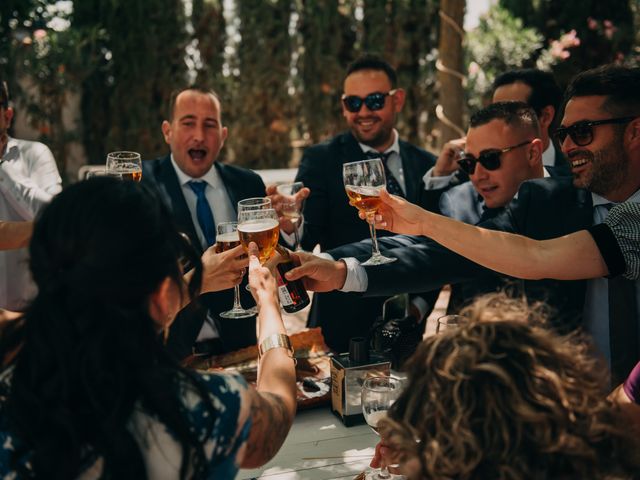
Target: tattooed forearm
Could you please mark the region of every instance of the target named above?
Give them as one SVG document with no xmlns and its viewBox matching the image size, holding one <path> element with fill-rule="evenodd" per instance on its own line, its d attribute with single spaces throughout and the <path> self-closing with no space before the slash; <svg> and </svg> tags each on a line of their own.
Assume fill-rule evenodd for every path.
<svg viewBox="0 0 640 480">
<path fill-rule="evenodd" d="M 247 451 L 242 467 L 247 468 L 254 468 L 267 462 L 277 453 L 284 441 L 290 429 L 294 417 L 288 410 L 283 400 L 277 395 L 269 393 L 259 393 L 253 390 L 252 395 L 251 417 L 252 421 L 251 430 L 247 446 Z"/>
</svg>

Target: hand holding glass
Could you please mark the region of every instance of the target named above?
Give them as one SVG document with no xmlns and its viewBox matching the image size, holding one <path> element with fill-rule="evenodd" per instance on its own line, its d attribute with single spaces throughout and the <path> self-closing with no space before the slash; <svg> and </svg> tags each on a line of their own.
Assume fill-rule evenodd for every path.
<svg viewBox="0 0 640 480">
<path fill-rule="evenodd" d="M 117 152 L 112 152 L 108 154 L 106 164 L 106 170 L 109 172 L 116 172 L 121 174 L 123 179 L 139 182 L 142 177 L 142 167 L 140 154 L 136 152 L 124 151 L 119 151 Z"/>
<path fill-rule="evenodd" d="M 294 228 L 294 235 L 295 239 L 294 250 L 296 251 L 300 250 L 299 225 L 302 218 L 302 206 L 298 206 L 295 196 L 304 186 L 303 182 L 293 182 L 279 185 L 276 187 L 277 193 L 283 197 L 281 205 L 281 214 L 290 221 Z"/>
<path fill-rule="evenodd" d="M 259 258 L 261 265 L 272 255 L 278 242 L 279 236 L 279 227 L 278 216 L 274 209 L 258 209 L 246 210 L 246 209 L 238 213 L 238 229 L 240 241 L 247 252 L 249 245 L 252 241 L 257 244 L 259 251 Z"/>
<path fill-rule="evenodd" d="M 361 397 L 361 402 L 363 414 L 366 422 L 373 429 L 375 433 L 379 435 L 378 428 L 378 424 L 381 419 L 385 418 L 390 407 L 400 395 L 402 391 L 402 385 L 399 379 L 391 377 L 369 377 L 363 383 Z M 392 477 L 385 465 L 372 477 L 375 479 L 388 479 Z"/>
<path fill-rule="evenodd" d="M 379 250 L 377 240 L 374 219 L 380 204 L 380 190 L 386 187 L 386 179 L 382 160 L 378 158 L 343 164 L 343 179 L 349 203 L 365 214 L 369 226 L 372 243 L 372 256 L 361 265 L 380 265 L 393 262 L 397 258 L 389 258 L 382 255 Z"/>
<path fill-rule="evenodd" d="M 220 253 L 234 248 L 240 244 L 239 236 L 236 222 L 226 222 L 217 224 L 216 249 L 216 253 Z M 240 294 L 239 285 L 234 286 L 234 303 L 232 309 L 218 314 L 224 318 L 246 318 L 255 315 L 257 310 L 255 307 L 250 309 L 244 309 L 241 304 L 240 299 Z"/>
</svg>

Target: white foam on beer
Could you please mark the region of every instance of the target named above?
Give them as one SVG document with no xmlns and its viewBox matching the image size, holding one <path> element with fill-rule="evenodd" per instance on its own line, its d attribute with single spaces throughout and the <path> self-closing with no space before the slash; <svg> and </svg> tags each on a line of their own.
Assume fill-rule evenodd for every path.
<svg viewBox="0 0 640 480">
<path fill-rule="evenodd" d="M 244 222 L 238 225 L 238 230 L 245 233 L 249 233 L 260 232 L 268 230 L 278 226 L 279 222 L 274 219 L 259 219 L 259 220 Z"/>
<path fill-rule="evenodd" d="M 219 242 L 238 242 L 239 240 L 239 236 L 237 231 L 232 231 L 234 232 L 229 232 L 221 234 L 216 235 L 216 241 Z"/>
<path fill-rule="evenodd" d="M 375 196 L 379 196 L 381 190 L 384 186 L 360 186 L 346 185 L 346 189 L 360 195 Z"/>
</svg>

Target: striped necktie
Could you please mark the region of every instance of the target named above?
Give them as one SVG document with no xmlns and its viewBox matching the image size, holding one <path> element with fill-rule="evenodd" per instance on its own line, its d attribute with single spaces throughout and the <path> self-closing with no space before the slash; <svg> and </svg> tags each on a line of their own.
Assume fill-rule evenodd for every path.
<svg viewBox="0 0 640 480">
<path fill-rule="evenodd" d="M 405 195 L 398 181 L 388 167 L 387 162 L 389 157 L 395 152 L 391 151 L 384 153 L 373 151 L 369 151 L 365 153 L 365 157 L 369 159 L 378 158 L 382 160 L 384 168 L 386 180 L 386 188 L 388 193 L 399 196 L 405 199 Z"/>
</svg>

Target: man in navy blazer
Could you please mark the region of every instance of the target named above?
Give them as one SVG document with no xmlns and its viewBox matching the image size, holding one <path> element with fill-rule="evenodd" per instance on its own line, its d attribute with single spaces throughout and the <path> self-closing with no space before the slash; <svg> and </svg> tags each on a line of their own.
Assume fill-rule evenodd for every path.
<svg viewBox="0 0 640 480">
<path fill-rule="evenodd" d="M 227 136 L 227 128 L 222 125 L 220 102 L 215 92 L 194 87 L 175 92 L 171 97 L 168 120 L 163 121 L 162 129 L 165 140 L 172 152 L 165 157 L 143 162 L 143 182 L 156 188 L 169 207 L 179 230 L 185 233 L 200 252 L 204 252 L 215 240 L 206 226 L 201 226 L 197 211 L 199 195 L 191 187 L 192 183 L 204 182 L 204 194 L 215 223 L 237 221 L 237 201 L 251 197 L 265 196 L 265 187 L 261 177 L 252 171 L 235 166 L 222 164 L 216 160 Z M 171 327 L 167 346 L 179 359 L 194 353 L 212 354 L 236 350 L 256 343 L 255 316 L 241 319 L 222 319 L 218 314 L 231 308 L 233 304 L 233 289 L 229 289 L 200 295 L 199 302 L 204 308 L 182 312 Z M 245 288 L 241 288 L 242 303 L 245 309 L 256 304 Z"/>
<path fill-rule="evenodd" d="M 323 251 L 370 237 L 368 224 L 358 218 L 357 210 L 350 204 L 344 188 L 342 168 L 343 164 L 385 154 L 387 177 L 392 176 L 399 194 L 416 203 L 422 189 L 421 178 L 435 162 L 435 156 L 420 148 L 400 139 L 394 126 L 405 102 L 405 91 L 398 87 L 396 72 L 385 60 L 377 56 L 366 54 L 354 61 L 347 69 L 342 100 L 343 114 L 350 130 L 320 144 L 307 148 L 303 155 L 296 178 L 311 190 L 305 204 L 303 232 L 301 242 L 304 249 L 311 250 L 318 244 Z M 362 299 L 355 295 L 336 292 L 315 295 L 308 322 L 309 326 L 321 326 L 327 345 L 336 350 L 345 352 L 350 337 L 366 335 L 376 317 L 381 315 L 383 299 Z"/>
<path fill-rule="evenodd" d="M 640 202 L 640 89 L 640 68 L 628 68 L 610 65 L 583 72 L 573 79 L 566 92 L 563 125 L 554 133 L 571 166 L 573 177 L 560 177 L 534 180 L 523 183 L 516 199 L 498 216 L 479 224 L 488 228 L 517 233 L 536 239 L 549 239 L 587 228 L 603 220 L 612 204 L 623 202 Z M 587 281 L 561 281 L 549 280 L 523 281 L 522 286 L 529 300 L 546 300 L 555 309 L 564 328 L 581 322 L 592 336 L 598 349 L 609 362 L 615 379 L 624 378 L 640 356 L 639 313 L 640 281 L 633 282 L 629 285 L 618 285 L 618 279 L 601 278 Z M 342 287 L 349 282 L 348 274 L 359 279 L 358 285 L 351 290 L 371 295 L 388 295 L 400 291 L 418 291 L 496 274 L 459 256 L 431 241 L 427 241 L 386 251 L 385 255 L 398 257 L 398 262 L 376 267 L 363 267 L 353 263 L 350 272 L 345 261 L 331 262 L 315 258 L 291 274 L 291 279 L 312 272 L 307 286 L 320 291 Z M 337 258 L 358 254 L 358 247 L 354 245 L 329 252 Z M 628 293 L 623 301 L 619 295 L 623 289 Z M 624 322 L 619 321 L 625 309 Z"/>
</svg>

